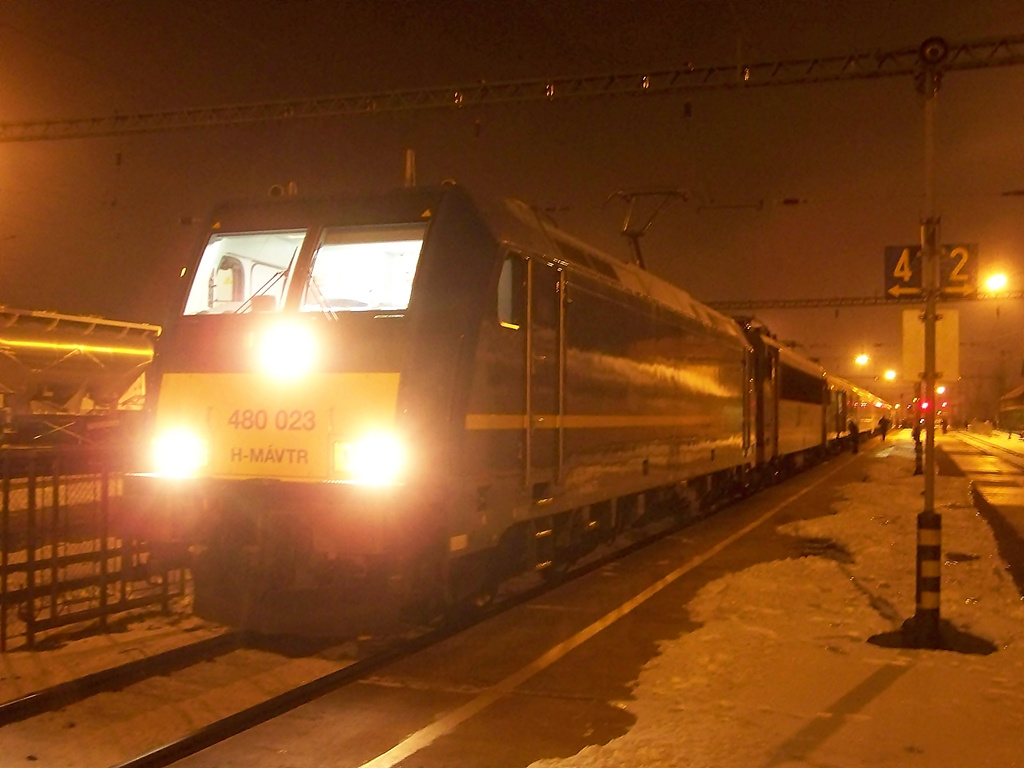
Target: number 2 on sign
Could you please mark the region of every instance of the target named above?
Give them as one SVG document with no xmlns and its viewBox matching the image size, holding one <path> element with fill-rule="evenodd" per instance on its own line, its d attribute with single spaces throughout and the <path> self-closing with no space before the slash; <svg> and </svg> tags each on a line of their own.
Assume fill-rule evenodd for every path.
<svg viewBox="0 0 1024 768">
<path fill-rule="evenodd" d="M 949 257 L 957 261 L 956 265 L 953 267 L 949 277 L 949 282 L 967 282 L 970 276 L 966 271 L 969 255 L 968 249 L 963 247 L 956 247 L 951 250 Z"/>
</svg>

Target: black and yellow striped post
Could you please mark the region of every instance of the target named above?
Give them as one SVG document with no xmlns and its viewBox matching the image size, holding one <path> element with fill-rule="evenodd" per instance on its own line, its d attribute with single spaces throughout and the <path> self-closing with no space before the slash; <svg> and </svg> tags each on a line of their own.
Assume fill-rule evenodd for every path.
<svg viewBox="0 0 1024 768">
<path fill-rule="evenodd" d="M 931 510 L 925 510 L 918 515 L 917 520 L 916 591 L 916 606 L 913 624 L 914 630 L 914 645 L 918 647 L 937 648 L 941 646 L 940 627 L 941 545 L 941 515 Z"/>
<path fill-rule="evenodd" d="M 937 300 L 939 292 L 938 258 L 939 248 L 939 219 L 934 213 L 934 116 L 943 63 L 948 55 L 948 45 L 940 38 L 931 38 L 923 43 L 919 51 L 920 76 L 918 81 L 921 92 L 925 97 L 924 112 L 925 124 L 926 215 L 921 228 L 921 252 L 923 272 L 925 338 L 923 388 L 922 396 L 929 406 L 925 412 L 924 480 L 924 508 L 917 518 L 916 610 L 913 622 L 914 644 L 918 647 L 941 648 L 940 625 L 941 547 L 941 518 L 934 510 L 936 464 L 935 459 L 935 384 L 938 374 L 936 367 L 936 346 Z"/>
</svg>

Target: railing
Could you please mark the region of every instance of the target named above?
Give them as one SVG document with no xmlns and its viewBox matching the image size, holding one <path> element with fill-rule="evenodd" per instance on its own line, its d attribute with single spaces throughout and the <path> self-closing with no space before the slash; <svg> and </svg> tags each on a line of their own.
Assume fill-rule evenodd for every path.
<svg viewBox="0 0 1024 768">
<path fill-rule="evenodd" d="M 15 645 L 33 647 L 42 632 L 85 622 L 97 624 L 100 631 L 106 631 L 112 614 L 156 605 L 168 613 L 173 599 L 186 595 L 187 573 L 183 567 L 156 570 L 145 544 L 124 533 L 121 488 L 130 450 L 105 447 L 25 448 L 2 446 L 0 450 L 0 483 L 0 653 Z"/>
</svg>

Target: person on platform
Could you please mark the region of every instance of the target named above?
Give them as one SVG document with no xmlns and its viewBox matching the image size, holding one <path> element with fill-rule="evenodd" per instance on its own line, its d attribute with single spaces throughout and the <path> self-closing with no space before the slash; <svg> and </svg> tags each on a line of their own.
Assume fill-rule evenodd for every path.
<svg viewBox="0 0 1024 768">
<path fill-rule="evenodd" d="M 851 419 L 848 424 L 848 427 L 850 434 L 852 449 L 852 453 L 858 453 L 859 447 L 859 428 L 855 420 Z"/>
<path fill-rule="evenodd" d="M 891 420 L 884 414 L 879 421 L 879 428 L 881 435 L 883 441 L 885 441 L 887 433 L 891 426 Z"/>
</svg>

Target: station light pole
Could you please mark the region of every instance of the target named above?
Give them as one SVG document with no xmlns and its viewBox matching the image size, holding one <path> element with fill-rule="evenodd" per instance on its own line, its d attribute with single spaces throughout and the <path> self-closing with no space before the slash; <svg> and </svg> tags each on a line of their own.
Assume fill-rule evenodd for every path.
<svg viewBox="0 0 1024 768">
<path fill-rule="evenodd" d="M 941 547 L 941 515 L 935 512 L 935 421 L 936 343 L 937 301 L 939 290 L 938 277 L 939 219 L 935 212 L 934 191 L 934 128 L 937 97 L 942 75 L 942 65 L 948 54 L 948 45 L 940 37 L 924 41 L 920 49 L 920 66 L 919 87 L 924 97 L 925 169 L 925 217 L 921 229 L 925 306 L 923 399 L 930 404 L 925 413 L 924 488 L 924 508 L 917 518 L 916 603 L 912 626 L 914 644 L 919 647 L 936 648 L 941 647 L 940 624 Z"/>
</svg>

